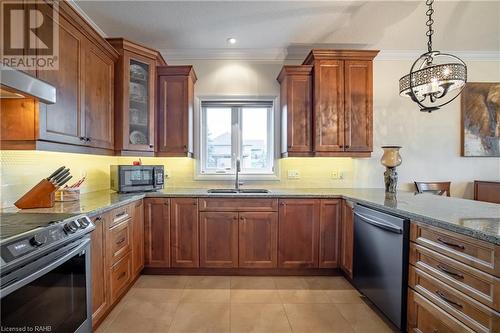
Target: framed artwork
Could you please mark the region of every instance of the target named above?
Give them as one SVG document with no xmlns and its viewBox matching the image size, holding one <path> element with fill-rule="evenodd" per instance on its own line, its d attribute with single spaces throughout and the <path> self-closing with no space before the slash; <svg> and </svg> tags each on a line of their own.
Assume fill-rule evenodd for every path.
<svg viewBox="0 0 500 333">
<path fill-rule="evenodd" d="M 484 83 L 468 82 L 462 92 L 461 99 L 462 135 L 462 156 L 471 157 L 500 157 L 500 83 Z"/>
</svg>

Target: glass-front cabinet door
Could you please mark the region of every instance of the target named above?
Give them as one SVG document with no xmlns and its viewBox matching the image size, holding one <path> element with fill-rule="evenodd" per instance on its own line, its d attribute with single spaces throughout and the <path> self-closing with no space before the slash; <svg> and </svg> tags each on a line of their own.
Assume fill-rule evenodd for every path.
<svg viewBox="0 0 500 333">
<path fill-rule="evenodd" d="M 128 100 L 129 112 L 128 131 L 129 135 L 127 139 L 129 144 L 135 146 L 150 145 L 149 138 L 150 134 L 149 103 L 150 98 L 149 83 L 150 76 L 149 69 L 149 65 L 130 58 L 129 69 L 129 89 Z"/>
<path fill-rule="evenodd" d="M 123 102 L 124 106 L 123 111 L 123 134 L 122 132 L 123 147 L 125 151 L 154 151 L 154 93 L 155 71 L 155 62 L 150 59 L 143 57 L 133 53 L 130 53 L 124 57 L 125 67 L 124 79 L 126 86 L 124 87 L 125 93 Z"/>
</svg>

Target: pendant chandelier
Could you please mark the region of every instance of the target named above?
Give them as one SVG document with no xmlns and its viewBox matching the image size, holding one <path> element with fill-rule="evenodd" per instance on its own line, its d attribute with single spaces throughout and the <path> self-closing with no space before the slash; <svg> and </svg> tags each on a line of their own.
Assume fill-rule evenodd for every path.
<svg viewBox="0 0 500 333">
<path fill-rule="evenodd" d="M 410 97 L 413 101 L 419 105 L 421 111 L 426 112 L 432 112 L 449 103 L 455 99 L 461 92 L 464 87 L 467 80 L 467 68 L 465 63 L 459 58 L 453 55 L 432 50 L 432 36 L 434 33 L 432 26 L 434 22 L 432 18 L 434 11 L 432 7 L 434 0 L 427 0 L 426 4 L 428 8 L 426 15 L 428 18 L 426 24 L 428 28 L 426 35 L 428 39 L 427 45 L 428 51 L 420 56 L 413 64 L 411 68 L 410 73 L 402 77 L 399 81 L 399 90 L 401 96 Z"/>
</svg>

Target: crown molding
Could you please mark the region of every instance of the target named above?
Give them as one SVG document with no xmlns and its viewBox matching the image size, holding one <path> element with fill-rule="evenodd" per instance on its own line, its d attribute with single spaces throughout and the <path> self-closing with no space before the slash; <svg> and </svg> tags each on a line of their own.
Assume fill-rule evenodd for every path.
<svg viewBox="0 0 500 333">
<path fill-rule="evenodd" d="M 286 61 L 303 61 L 311 49 L 310 47 L 292 48 L 291 49 L 281 48 L 257 49 L 238 49 L 234 48 L 208 49 L 164 49 L 160 51 L 165 58 L 170 61 L 205 60 L 236 60 L 259 61 L 281 62 Z M 421 55 L 424 51 L 414 50 L 381 50 L 379 54 L 376 56 L 375 61 L 398 60 L 414 60 Z M 465 60 L 472 61 L 500 61 L 500 51 L 447 51 Z"/>
<path fill-rule="evenodd" d="M 75 0 L 67 0 L 67 3 L 79 14 L 84 18 L 86 22 L 92 26 L 103 38 L 105 38 L 109 37 L 85 12 L 81 7 L 77 4 Z"/>
</svg>

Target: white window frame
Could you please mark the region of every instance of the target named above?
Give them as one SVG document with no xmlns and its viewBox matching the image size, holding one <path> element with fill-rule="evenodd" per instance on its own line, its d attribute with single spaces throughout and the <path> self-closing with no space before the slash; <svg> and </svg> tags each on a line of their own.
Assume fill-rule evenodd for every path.
<svg viewBox="0 0 500 333">
<path fill-rule="evenodd" d="M 196 165 L 194 178 L 197 180 L 234 180 L 236 159 L 241 156 L 242 148 L 241 136 L 242 130 L 242 108 L 254 106 L 270 105 L 267 124 L 268 141 L 267 162 L 271 167 L 267 170 L 242 170 L 240 173 L 240 180 L 267 180 L 265 181 L 279 180 L 278 156 L 276 155 L 279 145 L 279 115 L 276 109 L 278 102 L 277 97 L 260 97 L 254 98 L 244 97 L 236 98 L 232 97 L 228 98 L 216 97 L 200 97 L 196 104 L 195 117 L 195 149 Z M 207 145 L 206 140 L 206 115 L 204 111 L 204 104 L 209 104 L 212 106 L 231 107 L 232 111 L 231 148 L 231 169 L 224 171 L 219 170 L 215 172 L 205 169 L 205 162 Z"/>
</svg>

